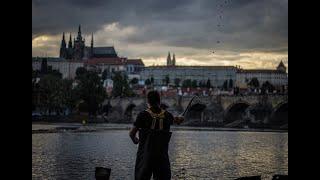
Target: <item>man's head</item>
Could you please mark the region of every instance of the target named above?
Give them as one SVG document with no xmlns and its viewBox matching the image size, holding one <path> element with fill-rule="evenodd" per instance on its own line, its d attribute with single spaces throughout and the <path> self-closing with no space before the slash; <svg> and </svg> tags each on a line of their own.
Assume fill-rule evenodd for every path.
<svg viewBox="0 0 320 180">
<path fill-rule="evenodd" d="M 148 104 L 152 107 L 158 107 L 160 104 L 160 94 L 156 91 L 150 91 L 149 93 L 148 91 L 147 98 Z"/>
</svg>

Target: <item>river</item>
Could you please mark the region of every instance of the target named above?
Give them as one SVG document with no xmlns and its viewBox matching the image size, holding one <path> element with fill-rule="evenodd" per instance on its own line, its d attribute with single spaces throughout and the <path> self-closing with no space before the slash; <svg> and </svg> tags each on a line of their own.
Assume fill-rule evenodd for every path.
<svg viewBox="0 0 320 180">
<path fill-rule="evenodd" d="M 172 179 L 232 179 L 243 176 L 258 175 L 262 175 L 262 179 L 270 179 L 273 174 L 288 174 L 288 133 L 274 132 L 254 132 L 232 131 L 212 131 L 206 130 L 202 131 L 185 129 L 187 130 L 173 130 L 173 133 L 169 148 L 169 152 L 172 171 Z M 137 145 L 133 144 L 128 136 L 128 130 L 111 130 L 92 132 L 80 132 L 42 133 L 32 134 L 32 179 L 78 179 L 87 180 L 94 179 L 94 171 L 96 166 L 111 167 L 111 179 L 134 179 L 134 167 Z M 44 125 L 33 125 L 33 130 L 42 127 Z"/>
</svg>

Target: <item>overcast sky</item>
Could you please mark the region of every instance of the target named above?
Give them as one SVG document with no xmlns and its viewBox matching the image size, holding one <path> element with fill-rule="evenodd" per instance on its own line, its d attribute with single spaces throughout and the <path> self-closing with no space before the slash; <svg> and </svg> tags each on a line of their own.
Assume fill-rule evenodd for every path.
<svg viewBox="0 0 320 180">
<path fill-rule="evenodd" d="M 119 55 L 131 58 L 141 58 L 146 65 L 158 65 L 165 64 L 168 52 L 175 53 L 177 65 L 239 65 L 245 68 L 275 68 L 281 59 L 288 65 L 288 0 L 283 0 L 151 0 L 32 0 L 32 50 L 33 56 L 58 56 L 63 31 L 67 34 L 65 39 L 69 39 L 69 34 L 76 35 L 80 23 L 87 45 L 89 46 L 92 32 L 94 36 L 94 46 L 114 46 Z"/>
</svg>

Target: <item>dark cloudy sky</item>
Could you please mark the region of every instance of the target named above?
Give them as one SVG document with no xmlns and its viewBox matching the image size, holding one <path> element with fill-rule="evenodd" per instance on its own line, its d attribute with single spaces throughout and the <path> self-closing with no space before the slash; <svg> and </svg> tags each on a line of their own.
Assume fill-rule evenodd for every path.
<svg viewBox="0 0 320 180">
<path fill-rule="evenodd" d="M 246 68 L 274 68 L 282 59 L 287 65 L 288 61 L 288 0 L 282 0 L 89 0 L 32 0 L 32 50 L 33 56 L 58 56 L 62 33 L 66 33 L 68 40 L 70 32 L 74 37 L 77 32 L 78 25 L 82 24 L 82 31 L 86 39 L 86 44 L 89 45 L 91 38 L 90 34 L 94 32 L 94 41 L 96 46 L 110 46 L 114 45 L 119 55 L 131 58 L 142 58 L 146 65 L 159 64 L 165 64 L 168 51 L 175 53 L 178 65 L 240 65 Z"/>
</svg>

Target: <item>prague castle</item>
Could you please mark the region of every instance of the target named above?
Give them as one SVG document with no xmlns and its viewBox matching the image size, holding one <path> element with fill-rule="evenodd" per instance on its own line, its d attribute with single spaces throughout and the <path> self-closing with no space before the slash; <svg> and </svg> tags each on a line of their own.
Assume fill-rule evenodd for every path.
<svg viewBox="0 0 320 180">
<path fill-rule="evenodd" d="M 85 40 L 82 36 L 81 31 L 81 26 L 79 25 L 77 37 L 72 40 L 72 37 L 70 33 L 70 35 L 68 45 L 67 45 L 65 37 L 65 35 L 63 32 L 62 39 L 60 49 L 60 53 L 59 57 L 62 58 L 70 60 L 80 60 L 94 58 L 117 58 L 118 56 L 114 48 L 115 47 L 94 47 L 94 43 L 93 34 L 92 34 L 90 46 L 86 46 L 85 44 Z"/>
<path fill-rule="evenodd" d="M 60 71 L 64 78 L 72 79 L 75 77 L 76 69 L 80 67 L 84 67 L 88 69 L 93 69 L 101 74 L 106 70 L 111 74 L 113 72 L 120 71 L 128 74 L 129 79 L 136 78 L 142 81 L 153 78 L 155 86 L 161 86 L 166 85 L 165 79 L 169 79 L 169 84 L 174 84 L 175 82 L 181 85 L 184 81 L 188 80 L 196 82 L 198 84 L 196 85 L 205 84 L 209 81 L 213 87 L 222 87 L 226 81 L 231 81 L 235 83 L 235 86 L 242 88 L 246 88 L 249 81 L 254 78 L 258 79 L 261 84 L 267 81 L 274 85 L 279 87 L 288 85 L 288 78 L 287 69 L 281 60 L 277 68 L 273 69 L 242 69 L 236 66 L 186 66 L 176 65 L 176 58 L 174 53 L 171 55 L 169 51 L 166 61 L 166 65 L 162 66 L 151 66 L 145 67 L 143 61 L 140 59 L 131 59 L 124 57 L 118 57 L 114 47 L 112 46 L 95 47 L 93 35 L 92 33 L 90 46 L 85 46 L 85 40 L 82 36 L 81 30 L 81 26 L 79 25 L 77 36 L 73 40 L 71 34 L 70 35 L 68 45 L 66 42 L 65 33 L 63 33 L 60 48 L 59 57 L 55 58 L 46 58 L 49 66 Z M 35 71 L 41 69 L 41 62 L 43 58 L 32 58 L 33 60 L 32 66 Z"/>
</svg>

